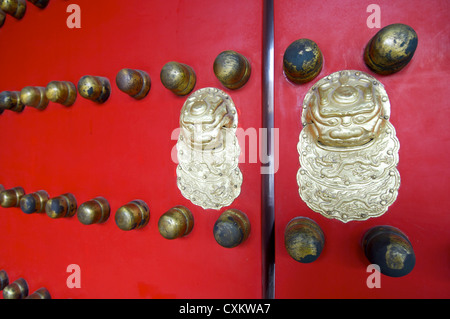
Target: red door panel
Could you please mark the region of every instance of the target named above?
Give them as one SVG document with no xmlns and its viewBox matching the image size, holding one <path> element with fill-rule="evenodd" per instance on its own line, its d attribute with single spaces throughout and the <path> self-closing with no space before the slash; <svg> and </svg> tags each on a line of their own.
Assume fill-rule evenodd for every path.
<svg viewBox="0 0 450 319">
<path fill-rule="evenodd" d="M 377 1 L 381 11 L 381 27 L 394 23 L 404 23 L 414 28 L 418 35 L 418 47 L 410 64 L 400 72 L 387 76 L 380 76 L 370 71 L 363 61 L 364 46 L 379 29 L 369 29 L 365 21 L 372 12 L 366 12 L 369 1 L 342 1 L 308 2 L 284 0 L 274 2 L 275 42 L 275 127 L 279 128 L 280 140 L 279 169 L 275 176 L 275 265 L 275 297 L 280 298 L 449 298 L 450 288 L 448 248 L 450 240 L 448 229 L 449 221 L 449 171 L 447 167 L 450 136 L 446 128 L 449 115 L 446 93 L 447 78 L 450 70 L 448 65 L 449 33 L 447 17 L 449 6 L 446 1 Z M 309 209 L 299 196 L 296 175 L 299 165 L 299 156 L 296 148 L 302 126 L 300 119 L 302 102 L 306 93 L 316 81 L 329 74 L 344 69 L 364 71 L 371 74 L 384 84 L 391 102 L 391 122 L 396 129 L 400 145 L 398 169 L 401 177 L 401 184 L 397 200 L 384 215 L 361 222 L 342 222 L 325 218 Z M 380 288 L 368 288 L 366 281 L 370 273 L 365 270 L 369 263 L 365 257 L 361 245 L 361 238 L 368 229 L 376 225 L 390 225 L 401 229 L 411 240 L 416 256 L 416 264 L 412 272 L 403 277 L 395 278 L 382 275 Z M 325 246 L 319 258 L 311 264 L 300 264 L 290 257 L 284 247 L 284 231 L 288 221 L 297 216 L 304 216 L 315 220 L 321 227 L 325 235 Z M 309 38 L 318 44 L 324 57 L 323 69 L 315 80 L 302 85 L 293 85 L 283 75 L 283 54 L 290 43 L 301 38 Z"/>
<path fill-rule="evenodd" d="M 250 237 L 240 246 L 228 250 L 214 241 L 213 226 L 222 211 L 206 210 L 194 205 L 180 194 L 176 184 L 176 166 L 171 157 L 178 136 L 172 132 L 179 127 L 180 110 L 187 97 L 178 97 L 162 85 L 158 75 L 166 62 L 175 61 L 190 65 L 197 74 L 197 82 L 194 90 L 210 86 L 220 88 L 230 95 L 238 110 L 240 129 L 259 128 L 261 120 L 261 53 L 262 9 L 259 1 L 152 1 L 84 0 L 76 1 L 81 10 L 81 28 L 68 29 L 66 21 L 72 12 L 66 12 L 69 2 L 51 0 L 47 8 L 41 10 L 29 3 L 24 18 L 18 22 L 9 16 L 0 31 L 1 44 L 0 61 L 1 68 L 0 91 L 19 91 L 26 86 L 45 86 L 52 80 L 77 82 L 84 75 L 105 76 L 111 81 L 112 92 L 108 101 L 100 105 L 79 96 L 73 106 L 67 107 L 51 102 L 45 111 L 40 111 L 27 107 L 20 115 L 6 110 L 0 117 L 3 146 L 0 152 L 0 183 L 6 188 L 21 186 L 29 193 L 43 189 L 53 197 L 68 192 L 73 193 L 80 204 L 97 196 L 104 196 L 111 204 L 111 216 L 105 224 L 85 226 L 76 217 L 53 220 L 45 214 L 26 215 L 18 208 L 0 209 L 0 268 L 7 270 L 11 282 L 20 277 L 26 278 L 31 292 L 45 286 L 54 298 L 258 298 L 262 296 L 261 279 L 260 198 L 261 190 L 259 164 L 244 159 L 240 165 L 244 178 L 241 194 L 228 208 L 236 208 L 246 213 L 252 225 Z M 243 88 L 233 91 L 223 88 L 213 73 L 213 61 L 223 50 L 234 50 L 246 56 L 252 67 L 251 78 Z M 187 237 L 168 241 L 158 233 L 158 218 L 174 205 L 185 205 L 192 211 L 195 221 L 194 229 Z M 144 228 L 127 232 L 118 229 L 114 221 L 114 213 L 121 206 L 135 199 L 144 200 L 150 207 L 150 223 Z M 115 83 L 116 73 L 123 68 L 141 69 L 149 73 L 152 84 L 150 92 L 144 100 L 137 101 L 119 90 Z M 81 267 L 81 288 L 68 288 L 66 281 L 71 274 L 66 268 L 73 263 Z"/>
<path fill-rule="evenodd" d="M 97 196 L 104 196 L 111 204 L 111 216 L 105 224 L 85 226 L 73 218 L 50 219 L 46 214 L 25 214 L 18 208 L 0 208 L 0 269 L 6 270 L 11 282 L 21 277 L 28 281 L 30 293 L 41 287 L 47 287 L 53 298 L 260 298 L 265 296 L 266 259 L 265 242 L 269 235 L 262 219 L 262 190 L 260 154 L 255 163 L 255 137 L 261 143 L 262 110 L 265 104 L 263 90 L 263 1 L 178 1 L 174 0 L 158 1 L 79 0 L 81 28 L 67 27 L 69 1 L 50 0 L 48 7 L 42 10 L 27 2 L 27 13 L 19 22 L 9 15 L 0 31 L 1 46 L 0 57 L 0 91 L 19 91 L 26 86 L 45 86 L 52 80 L 77 82 L 84 75 L 105 76 L 111 81 L 112 92 L 108 101 L 100 105 L 79 96 L 73 106 L 67 107 L 51 102 L 43 112 L 27 107 L 20 115 L 6 110 L 0 117 L 3 146 L 0 151 L 0 184 L 7 188 L 22 186 L 28 194 L 43 188 L 53 197 L 68 192 L 75 194 L 78 205 Z M 365 45 L 378 30 L 367 27 L 369 2 L 350 1 L 309 3 L 290 0 L 275 0 L 274 5 L 274 91 L 275 127 L 278 131 L 275 180 L 275 298 L 449 298 L 450 292 L 448 245 L 449 172 L 446 166 L 450 140 L 446 124 L 449 113 L 445 96 L 448 73 L 449 30 L 445 19 L 449 6 L 446 1 L 379 1 L 382 26 L 399 22 L 412 26 L 418 34 L 419 44 L 411 63 L 399 73 L 381 77 L 366 68 L 362 57 Z M 395 127 L 400 144 L 399 165 L 401 184 L 397 200 L 383 216 L 362 222 L 343 223 L 325 218 L 309 209 L 299 196 L 296 175 L 299 165 L 297 146 L 301 125 L 301 105 L 306 92 L 322 77 L 343 69 L 361 70 L 374 76 L 384 84 L 391 102 L 391 122 Z M 162 66 L 171 60 L 191 65 L 198 77 L 194 90 L 206 87 L 218 87 L 231 96 L 238 110 L 239 128 L 248 135 L 239 138 L 242 154 L 239 166 L 244 177 L 241 194 L 231 205 L 218 211 L 202 209 L 183 197 L 177 187 L 174 156 L 181 108 L 187 97 L 176 96 L 162 85 L 159 76 Z M 361 237 L 374 225 L 392 225 L 404 231 L 412 242 L 417 259 L 414 271 L 402 278 L 381 277 L 381 288 L 367 288 L 368 262 L 361 248 Z M 325 247 L 319 259 L 310 264 L 300 264 L 289 256 L 284 246 L 284 231 L 288 221 L 297 216 L 309 217 L 320 225 L 326 237 Z M 285 78 L 282 69 L 283 54 L 289 44 L 298 38 L 310 38 L 318 44 L 324 56 L 324 66 L 318 77 L 308 84 L 294 85 Z M 239 91 L 223 88 L 213 73 L 213 60 L 223 50 L 234 50 L 246 56 L 252 67 L 251 79 Z M 251 223 L 251 235 L 242 245 L 229 249 L 219 246 L 214 239 L 213 226 L 220 214 L 228 208 L 236 208 L 246 213 Z M 167 240 L 158 233 L 158 218 L 174 205 L 185 205 L 193 212 L 195 223 L 193 231 L 183 239 Z M 150 74 L 152 85 L 149 95 L 138 102 L 119 90 L 115 83 L 116 73 L 123 68 L 142 69 Z M 120 230 L 114 222 L 115 210 L 134 199 L 144 200 L 150 207 L 150 222 L 144 228 L 127 232 Z M 67 282 L 72 264 L 80 266 L 80 288 L 69 288 Z"/>
</svg>

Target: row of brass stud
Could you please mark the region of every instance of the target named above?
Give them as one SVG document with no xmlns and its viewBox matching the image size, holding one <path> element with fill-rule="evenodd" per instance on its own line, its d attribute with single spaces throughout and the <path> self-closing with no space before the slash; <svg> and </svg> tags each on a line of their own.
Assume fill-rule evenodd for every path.
<svg viewBox="0 0 450 319">
<path fill-rule="evenodd" d="M 415 265 L 415 255 L 411 243 L 405 234 L 397 228 L 387 225 L 371 227 L 364 235 L 361 243 L 365 255 L 371 264 L 375 264 L 379 266 L 382 274 L 392 277 L 401 277 L 406 275 L 411 272 Z M 325 245 L 325 237 L 323 232 L 319 225 L 310 218 L 302 217 L 295 217 L 286 226 L 284 235 L 285 247 L 289 255 L 295 260 L 301 263 L 311 263 L 318 259 Z"/>
<path fill-rule="evenodd" d="M 26 13 L 27 5 L 26 0 L 0 0 L 0 29 L 5 22 L 6 18 L 6 14 L 7 14 L 18 20 L 22 19 Z M 44 9 L 48 4 L 50 0 L 27 0 L 40 9 Z"/>
<path fill-rule="evenodd" d="M 389 25 L 381 29 L 366 45 L 364 53 L 364 61 L 371 70 L 379 74 L 390 74 L 400 71 L 410 62 L 416 50 L 418 38 L 416 32 L 408 25 L 398 23 Z M 283 69 L 287 78 L 292 82 L 298 84 L 312 81 L 320 72 L 323 65 L 323 57 L 321 51 L 316 43 L 309 39 L 300 39 L 291 43 L 284 53 L 283 62 Z M 245 57 L 233 51 L 223 51 L 216 59 L 214 66 L 214 72 L 219 79 L 227 88 L 234 89 L 238 88 L 246 83 L 250 74 L 250 65 Z M 195 84 L 195 73 L 189 65 L 173 62 L 164 65 L 165 76 L 161 72 L 161 79 L 166 87 L 178 95 L 188 94 L 193 88 Z M 17 19 L 21 19 L 26 11 L 26 0 L 0 0 L 0 28 L 3 24 L 6 16 L 4 11 Z M 49 0 L 28 0 L 40 8 L 45 8 Z"/>
<path fill-rule="evenodd" d="M 51 299 L 51 296 L 48 290 L 44 287 L 37 289 L 36 291 L 29 295 L 29 287 L 27 282 L 24 278 L 20 278 L 9 284 L 9 276 L 5 270 L 0 270 L 0 291 L 3 290 L 3 298 L 6 299 Z"/>
<path fill-rule="evenodd" d="M 364 61 L 372 71 L 381 74 L 391 74 L 399 71 L 405 67 L 413 57 L 417 44 L 417 35 L 411 27 L 403 24 L 392 24 L 380 30 L 371 40 L 365 48 Z M 68 106 L 74 104 L 77 96 L 77 91 L 73 83 L 65 81 L 52 81 L 45 87 L 26 87 L 21 91 L 5 91 L 0 94 L 0 112 L 6 109 L 21 113 L 26 105 L 42 110 L 46 108 L 50 101 Z M 290 44 L 283 55 L 283 69 L 286 76 L 291 82 L 298 84 L 312 81 L 320 72 L 323 65 L 323 56 L 318 46 L 314 41 L 307 39 L 299 39 Z M 213 67 L 214 73 L 221 83 L 229 89 L 237 89 L 243 86 L 249 79 L 251 72 L 250 64 L 244 55 L 231 50 L 221 52 L 216 58 Z M 196 75 L 193 69 L 188 65 L 176 62 L 169 62 L 164 65 L 160 74 L 160 78 L 163 85 L 177 95 L 188 95 L 193 89 L 196 82 Z M 148 94 L 151 84 L 150 76 L 144 71 L 128 69 L 123 69 L 116 75 L 116 83 L 120 90 L 137 99 L 142 99 Z M 87 75 L 81 78 L 78 83 L 78 93 L 83 97 L 98 103 L 103 103 L 109 98 L 111 90 L 110 82 L 106 77 Z M 395 43 L 401 43 L 392 39 L 400 36 L 404 37 L 407 44 L 398 49 Z"/>
<path fill-rule="evenodd" d="M 411 60 L 417 47 L 418 39 L 416 32 L 410 26 L 403 24 L 391 24 L 379 30 L 366 45 L 364 53 L 364 62 L 373 72 L 384 75 L 392 74 L 397 72 L 404 68 Z M 306 83 L 314 79 L 321 72 L 323 65 L 323 56 L 318 44 L 311 40 L 303 38 L 295 41 L 290 44 L 285 51 L 283 58 L 283 70 L 288 80 L 295 84 L 301 84 Z"/>
<path fill-rule="evenodd" d="M 5 109 L 19 113 L 23 111 L 26 105 L 43 111 L 48 105 L 50 101 L 67 106 L 73 105 L 77 97 L 77 90 L 82 97 L 101 104 L 107 101 L 111 93 L 111 85 L 107 77 L 87 75 L 80 78 L 76 88 L 74 83 L 67 81 L 51 81 L 46 87 L 34 86 L 27 86 L 20 91 L 4 91 L 0 93 L 0 115 Z M 250 63 L 243 55 L 234 51 L 229 50 L 221 52 L 216 58 L 213 67 L 215 75 L 224 86 L 233 90 L 242 87 L 249 79 L 251 72 Z M 196 75 L 193 69 L 188 65 L 172 61 L 165 64 L 160 72 L 160 78 L 163 85 L 175 94 L 181 96 L 189 94 L 193 89 L 196 83 Z M 124 68 L 116 74 L 116 84 L 121 91 L 138 100 L 145 98 L 151 89 L 151 79 L 146 71 Z"/>
<path fill-rule="evenodd" d="M 97 197 L 86 202 L 77 207 L 77 202 L 75 196 L 69 193 L 50 198 L 47 192 L 43 190 L 27 194 L 21 186 L 5 190 L 0 184 L 0 206 L 5 208 L 18 207 L 26 214 L 45 213 L 52 218 L 69 218 L 77 214 L 78 220 L 83 224 L 87 225 L 103 223 L 107 221 L 110 215 L 110 205 L 104 197 Z M 228 248 L 236 247 L 245 241 L 250 233 L 250 223 L 246 214 L 236 209 L 230 209 L 223 212 L 215 223 L 213 230 L 215 240 L 222 246 Z M 179 205 L 170 209 L 161 216 L 158 222 L 158 228 L 161 235 L 167 239 L 176 239 L 187 235 L 192 231 L 194 224 L 194 216 L 187 207 Z M 128 231 L 142 228 L 148 224 L 150 217 L 150 210 L 147 204 L 142 200 L 136 199 L 120 207 L 115 214 L 115 223 L 121 230 Z"/>
<path fill-rule="evenodd" d="M 74 83 L 67 81 L 50 81 L 46 87 L 34 86 L 29 86 L 25 87 L 20 91 L 4 91 L 0 93 L 0 114 L 4 110 L 9 110 L 19 113 L 23 111 L 26 105 L 40 110 L 46 109 L 50 101 L 68 107 L 73 105 L 77 98 L 77 88 Z M 78 82 L 78 94 L 85 98 L 100 104 L 106 102 L 110 95 L 111 87 L 109 80 L 105 77 L 87 75 L 80 78 Z M 140 96 L 133 96 L 138 99 L 145 97 L 150 88 L 150 83 L 148 75 L 145 72 L 137 70 L 129 70 L 133 74 L 138 74 L 140 78 L 141 89 Z M 123 75 L 123 69 L 118 73 Z M 134 81 L 131 77 L 129 81 Z"/>
</svg>

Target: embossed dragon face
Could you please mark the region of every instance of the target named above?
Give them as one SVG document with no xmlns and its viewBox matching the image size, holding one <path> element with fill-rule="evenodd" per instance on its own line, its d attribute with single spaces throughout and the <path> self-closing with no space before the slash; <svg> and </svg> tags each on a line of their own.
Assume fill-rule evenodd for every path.
<svg viewBox="0 0 450 319">
<path fill-rule="evenodd" d="M 299 155 L 300 168 L 297 173 L 297 183 L 299 187 L 299 195 L 310 208 L 326 217 L 346 222 L 354 220 L 364 220 L 384 214 L 396 199 L 400 185 L 400 176 L 396 167 L 398 163 L 399 142 L 395 134 L 395 127 L 389 122 L 390 102 L 383 84 L 367 73 L 355 70 L 343 70 L 331 74 L 319 80 L 306 94 L 303 104 L 302 120 L 303 128 L 300 134 L 297 148 Z"/>
<path fill-rule="evenodd" d="M 366 76 L 362 76 L 360 73 L 341 72 L 332 77 L 331 76 L 321 79 L 305 99 L 305 104 L 306 110 L 304 119 L 307 124 L 312 124 L 313 133 L 320 144 L 328 146 L 343 147 L 350 147 L 363 145 L 367 143 L 378 136 L 383 125 L 386 115 L 386 109 L 383 105 L 383 98 L 377 90 L 376 86 L 381 85 Z"/>
<path fill-rule="evenodd" d="M 176 172 L 177 176 L 177 185 L 183 196 L 194 204 L 206 209 L 213 209 L 217 210 L 225 206 L 229 206 L 240 193 L 243 180 L 243 175 L 238 166 L 241 151 L 236 133 L 238 118 L 237 110 L 230 96 L 223 91 L 213 87 L 207 87 L 194 91 L 185 102 L 180 113 L 180 124 L 181 130 L 177 143 L 177 154 L 178 164 Z"/>
<path fill-rule="evenodd" d="M 186 102 L 181 113 L 180 121 L 181 133 L 185 139 L 193 148 L 206 149 L 214 149 L 224 144 L 224 130 L 232 127 L 234 122 L 234 117 L 233 112 L 230 108 L 228 103 L 219 95 L 205 95 L 197 96 L 191 96 Z"/>
</svg>

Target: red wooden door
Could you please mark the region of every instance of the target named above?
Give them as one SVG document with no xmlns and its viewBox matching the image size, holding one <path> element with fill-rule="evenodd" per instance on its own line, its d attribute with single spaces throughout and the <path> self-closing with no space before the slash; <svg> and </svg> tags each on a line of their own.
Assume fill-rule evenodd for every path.
<svg viewBox="0 0 450 319">
<path fill-rule="evenodd" d="M 79 204 L 98 196 L 106 197 L 111 206 L 111 216 L 105 224 L 84 226 L 74 217 L 53 220 L 44 214 L 25 214 L 18 208 L 0 208 L 0 269 L 6 270 L 11 282 L 21 277 L 28 281 L 30 293 L 45 286 L 54 298 L 259 298 L 270 295 L 270 241 L 270 209 L 266 211 L 271 179 L 261 175 L 263 132 L 268 83 L 263 75 L 269 53 L 263 45 L 263 1 L 187 1 L 175 0 L 157 1 L 79 0 L 81 28 L 68 28 L 68 2 L 52 0 L 43 11 L 27 1 L 27 13 L 19 22 L 9 15 L 0 31 L 1 46 L 0 57 L 0 91 L 19 91 L 26 86 L 44 86 L 54 80 L 77 82 L 84 75 L 105 76 L 111 81 L 111 97 L 100 105 L 79 96 L 73 106 L 67 107 L 51 102 L 43 112 L 28 107 L 21 113 L 5 111 L 0 117 L 3 146 L 0 152 L 0 184 L 7 188 L 22 186 L 28 194 L 43 189 L 52 197 L 69 192 L 74 194 Z M 419 44 L 411 63 L 399 73 L 387 76 L 375 75 L 364 65 L 363 48 L 377 30 L 367 26 L 369 2 L 349 1 L 302 2 L 290 0 L 276 0 L 273 9 L 274 35 L 274 117 L 275 121 L 274 162 L 275 298 L 437 298 L 450 296 L 448 272 L 448 173 L 447 164 L 449 136 L 446 124 L 448 113 L 445 93 L 449 32 L 446 21 L 448 5 L 445 1 L 379 1 L 381 26 L 399 22 L 412 26 L 418 34 Z M 385 85 L 391 104 L 391 119 L 401 145 L 399 166 L 401 184 L 397 200 L 383 216 L 360 222 L 343 223 L 325 218 L 309 209 L 299 196 L 296 176 L 299 166 L 297 145 L 301 127 L 301 106 L 306 93 L 316 81 L 329 74 L 344 69 L 360 70 L 374 76 Z M 191 65 L 197 76 L 195 88 L 214 87 L 224 90 L 235 103 L 239 118 L 241 157 L 239 165 L 243 175 L 242 192 L 231 205 L 218 211 L 202 209 L 183 197 L 176 185 L 176 164 L 173 160 L 181 108 L 187 97 L 176 96 L 162 85 L 159 76 L 162 66 L 171 60 Z M 417 261 L 412 273 L 400 278 L 381 277 L 381 288 L 369 288 L 366 283 L 368 262 L 361 248 L 361 236 L 374 225 L 392 225 L 404 231 L 413 243 Z M 310 264 L 301 264 L 290 258 L 284 246 L 284 231 L 288 221 L 297 216 L 310 217 L 322 227 L 326 238 L 325 247 L 319 259 Z M 318 44 L 324 56 L 324 66 L 318 77 L 308 84 L 294 85 L 285 78 L 282 68 L 283 54 L 289 43 L 301 38 L 310 38 Z M 251 79 L 240 90 L 228 90 L 222 86 L 213 73 L 213 60 L 223 50 L 234 50 L 246 56 L 252 67 Z M 236 208 L 246 213 L 251 223 L 251 236 L 242 244 L 230 250 L 218 245 L 213 236 L 213 225 L 226 208 Z M 168 241 L 158 233 L 158 218 L 174 205 L 185 205 L 193 212 L 195 223 L 192 233 L 182 238 Z M 148 96 L 139 102 L 117 89 L 114 78 L 121 68 L 142 69 L 150 75 L 152 86 Z M 114 223 L 114 212 L 133 199 L 142 199 L 150 206 L 150 223 L 142 229 L 124 232 Z M 79 266 L 81 288 L 70 288 L 67 281 L 72 273 L 71 265 Z"/>
<path fill-rule="evenodd" d="M 85 226 L 74 217 L 53 220 L 44 214 L 25 215 L 19 208 L 0 209 L 0 268 L 6 270 L 11 282 L 22 276 L 28 283 L 30 292 L 45 286 L 54 298 L 258 298 L 262 297 L 261 276 L 261 188 L 259 164 L 244 158 L 239 165 L 244 178 L 240 196 L 230 206 L 217 211 L 196 206 L 182 196 L 176 185 L 176 163 L 171 159 L 178 135 L 173 131 L 179 128 L 180 110 L 187 97 L 178 97 L 163 86 L 160 80 L 160 71 L 166 62 L 175 61 L 190 65 L 198 76 L 194 90 L 206 87 L 214 87 L 224 90 L 235 103 L 239 117 L 239 127 L 243 130 L 261 127 L 261 54 L 262 8 L 259 1 L 159 1 L 79 0 L 81 28 L 69 28 L 67 22 L 76 22 L 68 2 L 52 0 L 43 11 L 27 1 L 27 12 L 21 21 L 8 16 L 0 32 L 1 43 L 0 62 L 1 68 L 0 91 L 19 91 L 26 86 L 45 86 L 52 80 L 77 82 L 84 75 L 104 76 L 110 80 L 112 89 L 110 99 L 100 105 L 79 96 L 73 106 L 67 107 L 51 102 L 43 112 L 29 107 L 21 113 L 6 111 L 0 116 L 0 126 L 4 143 L 0 153 L 0 182 L 6 189 L 21 185 L 28 194 L 43 189 L 52 197 L 69 192 L 75 195 L 78 205 L 97 196 L 104 196 L 111 204 L 111 216 L 105 224 Z M 213 63 L 217 55 L 224 50 L 234 50 L 246 56 L 252 67 L 251 77 L 244 87 L 234 91 L 224 88 L 213 73 Z M 249 238 L 240 246 L 230 249 L 218 245 L 213 236 L 213 224 L 226 208 L 237 208 L 247 215 L 252 226 Z M 158 218 L 174 205 L 186 205 L 194 215 L 195 227 L 188 236 L 174 240 L 166 240 L 158 233 Z M 144 228 L 127 232 L 120 230 L 114 222 L 115 210 L 134 199 L 144 200 L 150 207 L 150 222 Z M 147 72 L 151 79 L 151 91 L 145 99 L 138 101 L 118 90 L 115 81 L 116 73 L 123 68 L 141 69 Z M 68 288 L 66 281 L 73 272 L 69 266 L 74 264 L 80 267 L 80 288 Z"/>
<path fill-rule="evenodd" d="M 450 294 L 448 247 L 450 240 L 448 229 L 449 221 L 449 171 L 447 166 L 449 151 L 449 134 L 446 128 L 449 115 L 446 93 L 447 78 L 450 70 L 448 65 L 449 33 L 447 17 L 449 6 L 446 1 L 376 1 L 380 9 L 381 27 L 395 23 L 409 24 L 418 34 L 418 47 L 412 60 L 406 68 L 399 72 L 388 76 L 380 76 L 370 71 L 363 61 L 363 52 L 366 44 L 379 29 L 368 27 L 367 20 L 373 11 L 366 8 L 374 2 L 364 1 L 337 1 L 307 2 L 285 0 L 274 2 L 275 46 L 275 127 L 279 129 L 280 139 L 279 168 L 275 176 L 275 265 L 275 294 L 277 298 L 448 298 Z M 320 79 L 339 70 L 358 70 L 371 74 L 385 86 L 391 102 L 391 122 L 396 129 L 400 145 L 398 170 L 402 179 L 397 200 L 383 216 L 363 221 L 343 222 L 326 218 L 308 208 L 299 196 L 296 175 L 299 168 L 299 155 L 296 148 L 302 126 L 301 119 L 302 102 L 309 89 Z M 380 288 L 368 288 L 366 281 L 371 272 L 367 272 L 368 263 L 361 246 L 361 238 L 368 229 L 377 225 L 390 225 L 401 229 L 411 240 L 416 256 L 416 264 L 412 272 L 403 277 L 395 278 L 382 275 Z M 284 247 L 284 231 L 288 221 L 297 216 L 304 216 L 315 220 L 321 227 L 325 236 L 325 246 L 319 258 L 311 264 L 300 264 L 290 257 Z M 322 70 L 316 79 L 305 84 L 295 85 L 289 82 L 283 74 L 283 53 L 292 41 L 305 37 L 316 42 L 323 53 L 324 61 Z"/>
</svg>

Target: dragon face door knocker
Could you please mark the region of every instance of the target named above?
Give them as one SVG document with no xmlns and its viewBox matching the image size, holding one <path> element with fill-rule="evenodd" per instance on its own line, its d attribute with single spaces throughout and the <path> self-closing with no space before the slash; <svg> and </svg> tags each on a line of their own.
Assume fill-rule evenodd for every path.
<svg viewBox="0 0 450 319">
<path fill-rule="evenodd" d="M 333 218 L 345 222 L 356 220 L 364 220 L 382 215 L 396 199 L 400 183 L 400 176 L 396 167 L 398 163 L 399 142 L 396 136 L 394 126 L 389 122 L 390 106 L 387 94 L 382 84 L 373 77 L 361 71 L 343 70 L 332 74 L 318 81 L 305 96 L 302 115 L 303 128 L 300 134 L 298 147 L 300 166 L 297 175 L 300 196 L 310 208 L 328 218 Z"/>
<path fill-rule="evenodd" d="M 238 165 L 240 149 L 236 135 L 236 131 L 238 120 L 235 105 L 229 96 L 224 92 L 216 88 L 204 88 L 196 91 L 187 99 L 182 108 L 180 118 L 180 133 L 177 143 L 177 154 L 179 163 L 177 169 L 177 184 L 183 196 L 193 203 L 206 209 L 218 209 L 230 205 L 240 193 L 243 177 Z"/>
</svg>

